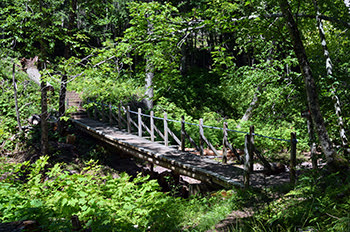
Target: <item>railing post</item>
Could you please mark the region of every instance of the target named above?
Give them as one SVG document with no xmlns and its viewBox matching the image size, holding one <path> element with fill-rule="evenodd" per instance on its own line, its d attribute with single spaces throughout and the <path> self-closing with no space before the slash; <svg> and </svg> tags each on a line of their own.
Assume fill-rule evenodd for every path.
<svg viewBox="0 0 350 232">
<path fill-rule="evenodd" d="M 244 181 L 244 185 L 245 187 L 249 187 L 250 177 L 250 169 L 251 171 L 250 164 L 251 164 L 250 160 L 249 147 L 250 136 L 248 135 L 249 134 L 245 135 L 245 146 L 244 150 L 245 154 L 244 165 L 244 178 L 243 176 Z"/>
<path fill-rule="evenodd" d="M 181 116 L 181 151 L 185 151 L 185 120 L 184 116 Z"/>
<path fill-rule="evenodd" d="M 122 124 L 121 119 L 122 115 L 121 117 L 121 111 L 122 103 L 120 100 L 118 107 L 118 126 L 121 131 L 122 129 Z"/>
<path fill-rule="evenodd" d="M 164 142 L 165 146 L 168 146 L 168 131 L 167 118 L 167 114 L 165 111 L 164 116 Z"/>
<path fill-rule="evenodd" d="M 227 138 L 227 122 L 224 122 L 223 125 L 223 149 L 222 156 L 223 154 L 222 161 L 223 163 L 227 163 L 227 148 L 226 144 Z"/>
<path fill-rule="evenodd" d="M 249 154 L 250 168 L 250 172 L 253 172 L 253 163 L 254 159 L 253 155 L 254 147 L 254 126 L 252 125 L 251 127 L 250 125 L 249 141 L 249 145 L 248 150 L 249 148 Z"/>
<path fill-rule="evenodd" d="M 204 142 L 203 139 L 204 135 L 203 124 L 203 120 L 201 117 L 199 120 L 199 141 L 200 155 L 202 156 L 205 154 L 203 154 L 204 152 L 203 149 L 204 151 L 203 146 Z"/>
<path fill-rule="evenodd" d="M 109 123 L 111 127 L 113 123 L 112 110 L 112 105 L 110 101 L 109 103 Z"/>
<path fill-rule="evenodd" d="M 130 106 L 127 106 L 126 115 L 127 113 L 127 129 L 128 133 L 131 133 L 131 125 L 130 110 Z"/>
<path fill-rule="evenodd" d="M 296 173 L 295 169 L 296 163 L 296 147 L 297 143 L 296 134 L 297 133 L 293 132 L 291 134 L 291 145 L 290 162 L 290 182 L 291 184 L 295 184 L 296 178 Z"/>
<path fill-rule="evenodd" d="M 150 128 L 151 136 L 150 134 L 151 138 L 151 140 L 153 143 L 155 139 L 154 132 L 154 113 L 152 110 L 150 113 Z"/>
<path fill-rule="evenodd" d="M 141 108 L 138 108 L 138 136 L 141 137 L 142 137 L 142 121 L 141 112 Z"/>
<path fill-rule="evenodd" d="M 95 121 L 96 120 L 98 120 L 97 113 L 97 107 L 95 102 L 94 105 L 94 112 L 93 113 Z"/>
</svg>

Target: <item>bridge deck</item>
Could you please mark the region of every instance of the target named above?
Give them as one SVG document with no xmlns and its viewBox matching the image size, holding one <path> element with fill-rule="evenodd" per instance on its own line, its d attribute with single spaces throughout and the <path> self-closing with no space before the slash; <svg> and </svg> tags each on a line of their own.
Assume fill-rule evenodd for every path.
<svg viewBox="0 0 350 232">
<path fill-rule="evenodd" d="M 239 186 L 243 186 L 243 171 L 242 167 L 235 166 L 227 164 L 223 164 L 219 162 L 187 152 L 183 152 L 171 147 L 165 146 L 165 145 L 150 141 L 144 138 L 118 130 L 118 128 L 105 123 L 86 118 L 81 118 L 79 119 L 72 119 L 73 123 L 81 130 L 100 140 L 112 145 L 117 149 L 134 156 L 172 170 L 176 173 L 187 176 L 209 183 L 214 183 L 226 187 Z M 256 187 L 261 186 L 264 184 L 274 184 L 277 178 L 267 178 L 260 173 L 252 173 L 250 179 L 251 185 Z"/>
</svg>

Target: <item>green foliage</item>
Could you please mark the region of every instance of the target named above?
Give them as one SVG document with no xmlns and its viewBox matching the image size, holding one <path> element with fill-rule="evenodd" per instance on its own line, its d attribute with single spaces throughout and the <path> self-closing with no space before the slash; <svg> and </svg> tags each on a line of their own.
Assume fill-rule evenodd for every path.
<svg viewBox="0 0 350 232">
<path fill-rule="evenodd" d="M 16 127 L 18 126 L 17 121 L 15 108 L 14 93 L 12 78 L 12 69 L 13 61 L 9 58 L 7 59 L 0 59 L 0 81 L 1 85 L 0 106 L 0 144 L 2 144 L 6 141 L 4 149 L 7 150 L 12 150 L 15 143 L 20 142 L 16 140 L 20 138 L 10 140 L 11 136 L 16 133 L 18 129 Z M 16 78 L 17 90 L 18 105 L 20 114 L 20 118 L 22 126 L 27 124 L 27 119 L 33 114 L 39 114 L 40 110 L 39 87 L 34 83 L 30 81 L 23 72 L 16 69 L 15 78 Z"/>
<path fill-rule="evenodd" d="M 194 197 L 187 200 L 172 197 L 159 191 L 159 187 L 155 180 L 150 180 L 146 177 L 138 176 L 132 180 L 127 174 L 122 173 L 118 179 L 108 175 L 101 175 L 101 167 L 97 165 L 95 161 L 86 162 L 79 173 L 70 173 L 65 165 L 58 163 L 52 166 L 48 164 L 49 157 L 42 157 L 34 163 L 25 162 L 21 164 L 10 164 L 3 160 L 0 164 L 0 174 L 7 173 L 7 178 L 1 181 L 0 190 L 0 222 L 30 219 L 38 221 L 45 231 L 65 231 L 71 229 L 70 219 L 72 215 L 77 215 L 86 227 L 91 227 L 93 231 L 101 231 L 105 230 L 114 231 L 176 231 L 194 226 L 201 231 L 212 227 L 228 213 L 233 208 L 237 206 L 240 199 L 234 195 L 234 191 L 220 192 L 210 197 Z"/>
<path fill-rule="evenodd" d="M 273 202 L 263 211 L 256 217 L 258 221 L 268 225 L 274 231 L 289 231 L 297 229 L 313 229 L 323 231 L 348 231 L 350 227 L 349 220 L 349 193 L 350 189 L 348 172 L 331 174 L 325 173 L 310 172 L 301 176 L 298 183 L 295 188 L 283 197 Z"/>
</svg>

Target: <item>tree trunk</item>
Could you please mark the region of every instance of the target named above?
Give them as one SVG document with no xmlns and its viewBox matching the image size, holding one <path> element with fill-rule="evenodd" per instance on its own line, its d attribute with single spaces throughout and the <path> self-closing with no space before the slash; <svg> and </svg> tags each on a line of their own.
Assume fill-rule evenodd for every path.
<svg viewBox="0 0 350 232">
<path fill-rule="evenodd" d="M 145 88 L 145 93 L 146 97 L 145 97 L 144 101 L 148 110 L 151 110 L 153 107 L 153 99 L 154 95 L 153 82 L 154 72 L 154 68 L 153 64 L 148 60 L 150 59 L 146 59 L 146 74 L 145 83 L 146 81 Z"/>
<path fill-rule="evenodd" d="M 245 122 L 249 120 L 252 114 L 253 110 L 257 107 L 259 103 L 258 104 L 259 97 L 258 99 L 258 94 L 260 94 L 261 90 L 261 86 L 260 84 L 257 88 L 257 90 L 254 95 L 252 100 L 240 121 L 240 123 Z M 238 123 L 237 128 L 241 128 L 240 124 L 239 125 Z"/>
<path fill-rule="evenodd" d="M 296 23 L 294 19 L 289 5 L 288 0 L 279 0 L 280 7 L 284 17 L 286 21 L 287 28 L 288 28 L 293 45 L 293 48 L 298 60 L 299 64 L 304 80 L 308 104 L 310 111 L 322 149 L 326 157 L 328 165 L 331 167 L 336 167 L 339 165 L 338 161 L 340 161 L 337 156 L 333 148 L 327 131 L 325 125 L 323 117 L 321 113 L 318 98 L 318 94 L 316 90 L 316 86 L 309 63 L 307 57 L 303 43 L 301 39 L 299 31 Z"/>
<path fill-rule="evenodd" d="M 65 103 L 67 87 L 67 75 L 63 74 L 61 78 L 61 83 L 59 97 L 59 112 L 58 129 L 61 136 L 64 132 L 65 121 L 60 119 L 64 115 L 66 110 Z M 71 0 L 71 5 L 69 14 L 68 29 L 67 27 L 68 31 L 67 33 L 70 38 L 73 34 L 73 30 L 76 26 L 76 20 L 77 14 L 76 16 L 77 4 L 77 0 Z M 69 59 L 71 55 L 71 47 L 70 43 L 67 43 L 65 47 L 64 56 L 67 59 Z"/>
<path fill-rule="evenodd" d="M 348 9 L 349 15 L 350 13 L 350 0 L 344 0 L 344 3 L 345 5 Z"/>
<path fill-rule="evenodd" d="M 148 110 L 151 110 L 153 107 L 154 88 L 153 87 L 154 67 L 154 66 L 150 60 L 149 55 L 147 55 L 146 58 L 146 66 L 145 71 L 146 75 L 145 80 L 146 84 L 145 85 L 145 97 L 144 101 Z M 153 25 L 149 22 L 151 21 L 147 20 L 148 24 L 147 27 L 147 34 L 150 35 L 153 33 Z M 150 16 L 146 15 L 146 19 L 147 18 Z"/>
<path fill-rule="evenodd" d="M 64 131 L 64 127 L 65 121 L 60 119 L 62 118 L 60 117 L 64 116 L 66 110 L 65 103 L 66 93 L 67 79 L 67 75 L 63 74 L 61 80 L 61 84 L 59 96 L 59 112 L 58 127 L 59 133 L 62 135 Z"/>
<path fill-rule="evenodd" d="M 13 64 L 12 75 L 14 91 L 15 106 L 17 121 L 20 133 L 22 130 L 20 119 L 19 111 L 18 107 L 17 90 L 16 82 L 15 77 L 15 63 Z"/>
<path fill-rule="evenodd" d="M 316 9 L 316 16 L 317 26 L 319 33 L 320 38 L 326 60 L 327 79 L 331 80 L 332 78 L 333 71 L 333 67 L 328 48 L 326 40 L 326 38 L 322 21 L 320 17 L 319 8 L 317 2 L 317 0 L 313 0 L 315 11 Z M 337 91 L 336 86 L 332 83 L 331 89 L 332 99 L 333 97 L 335 110 L 338 119 L 338 123 L 341 142 L 342 142 L 342 146 L 346 152 L 348 141 L 345 132 L 343 119 L 341 113 L 341 106 L 339 98 L 336 93 Z"/>
</svg>

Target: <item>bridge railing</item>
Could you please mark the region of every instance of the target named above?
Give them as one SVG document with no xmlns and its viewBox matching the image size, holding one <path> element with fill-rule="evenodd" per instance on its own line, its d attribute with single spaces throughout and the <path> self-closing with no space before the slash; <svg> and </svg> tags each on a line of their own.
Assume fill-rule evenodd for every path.
<svg viewBox="0 0 350 232">
<path fill-rule="evenodd" d="M 163 118 L 154 116 L 154 112 L 152 110 L 149 115 L 142 113 L 141 107 L 136 111 L 132 111 L 129 106 L 123 106 L 121 102 L 116 106 L 110 104 L 91 102 L 93 106 L 87 109 L 88 117 L 107 122 L 111 125 L 117 125 L 118 129 L 130 133 L 135 133 L 134 128 L 135 128 L 138 136 L 143 137 L 148 134 L 147 138 L 154 142 L 159 138 L 157 142 L 163 142 L 166 147 L 170 145 L 169 135 L 177 145 L 181 151 L 186 151 L 186 139 L 202 157 L 204 154 L 204 144 L 218 157 L 222 157 L 222 162 L 226 164 L 228 159 L 227 155 L 230 150 L 240 163 L 244 164 L 244 181 L 245 185 L 249 185 L 249 176 L 253 171 L 253 163 L 254 153 L 262 163 L 267 172 L 273 172 L 273 167 L 256 148 L 254 138 L 256 136 L 290 143 L 290 161 L 289 170 L 291 183 L 295 183 L 296 149 L 297 139 L 296 134 L 292 131 L 290 139 L 275 138 L 254 133 L 254 126 L 250 126 L 249 132 L 234 130 L 228 128 L 227 122 L 223 122 L 223 128 L 204 125 L 202 117 L 199 121 L 199 125 L 185 121 L 185 117 L 181 116 L 181 121 L 169 119 L 165 111 Z M 222 151 L 218 151 L 206 137 L 204 134 L 204 128 L 218 130 L 222 130 L 223 139 L 222 142 Z M 228 132 L 232 132 L 245 134 L 244 145 L 244 154 L 240 155 L 233 145 L 228 141 Z M 198 145 L 186 130 L 186 125 L 198 127 L 199 141 Z M 176 135 L 168 126 L 169 122 L 177 123 L 181 124 L 181 136 L 179 139 Z M 155 123 L 155 120 L 162 121 L 162 123 Z M 142 118 L 148 118 L 147 122 Z M 161 125 L 164 128 L 160 129 Z"/>
</svg>

